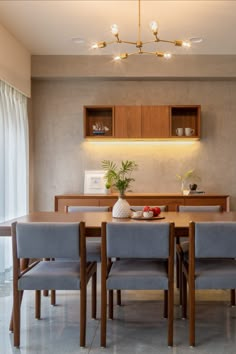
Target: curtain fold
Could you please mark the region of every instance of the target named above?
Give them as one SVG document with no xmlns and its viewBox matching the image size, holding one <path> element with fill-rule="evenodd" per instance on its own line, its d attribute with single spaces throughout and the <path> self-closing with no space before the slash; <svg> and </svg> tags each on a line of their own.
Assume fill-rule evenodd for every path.
<svg viewBox="0 0 236 354">
<path fill-rule="evenodd" d="M 29 158 L 28 145 L 28 128 L 27 105 L 27 98 L 12 87 L 0 80 L 0 222 L 7 220 L 26 214 L 28 211 L 28 165 Z M 8 278 L 11 267 L 12 267 L 11 242 L 10 238 L 1 237 L 0 240 L 0 282 Z"/>
</svg>

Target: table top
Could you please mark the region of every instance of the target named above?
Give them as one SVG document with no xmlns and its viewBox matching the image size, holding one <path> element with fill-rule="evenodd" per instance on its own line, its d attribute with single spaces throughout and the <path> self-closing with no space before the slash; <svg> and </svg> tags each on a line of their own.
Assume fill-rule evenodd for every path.
<svg viewBox="0 0 236 354">
<path fill-rule="evenodd" d="M 189 221 L 203 222 L 226 221 L 236 222 L 236 212 L 166 212 L 162 212 L 161 215 L 165 219 L 149 220 L 137 220 L 130 218 L 123 219 L 113 218 L 111 212 L 77 212 L 73 213 L 57 212 L 36 212 L 1 223 L 0 224 L 0 236 L 11 236 L 11 225 L 13 221 L 24 222 L 77 222 L 84 221 L 86 225 L 86 229 L 89 233 L 89 236 L 98 236 L 100 231 L 102 222 L 134 222 L 138 223 L 149 222 L 175 222 L 175 229 L 189 229 Z"/>
</svg>

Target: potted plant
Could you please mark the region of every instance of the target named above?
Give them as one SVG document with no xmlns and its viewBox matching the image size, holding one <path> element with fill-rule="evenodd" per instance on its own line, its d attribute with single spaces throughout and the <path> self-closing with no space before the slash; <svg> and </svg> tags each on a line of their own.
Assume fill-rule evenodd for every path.
<svg viewBox="0 0 236 354">
<path fill-rule="evenodd" d="M 126 191 L 131 185 L 131 181 L 132 183 L 135 179 L 130 177 L 133 171 L 137 169 L 138 165 L 133 161 L 129 161 L 129 160 L 121 162 L 121 166 L 118 166 L 115 162 L 108 160 L 103 160 L 102 163 L 102 167 L 106 172 L 105 176 L 106 184 L 118 191 L 120 195 L 120 197 L 124 197 Z"/>
<path fill-rule="evenodd" d="M 128 203 L 125 199 L 125 193 L 129 187 L 130 189 L 131 183 L 135 180 L 131 176 L 132 172 L 137 169 L 138 166 L 135 161 L 131 161 L 127 160 L 126 161 L 122 161 L 119 167 L 115 162 L 108 160 L 102 160 L 102 168 L 106 171 L 105 176 L 106 183 L 119 192 L 119 198 L 117 202 L 113 207 L 113 217 L 129 217 L 130 213 L 130 207 Z"/>
<path fill-rule="evenodd" d="M 188 195 L 190 190 L 190 182 L 194 182 L 199 181 L 200 179 L 200 178 L 196 173 L 194 169 L 191 169 L 187 171 L 182 175 L 176 174 L 176 178 L 181 182 L 181 190 L 184 195 Z M 191 185 L 193 189 L 194 188 L 196 191 L 197 186 L 195 182 L 193 185 Z"/>
</svg>

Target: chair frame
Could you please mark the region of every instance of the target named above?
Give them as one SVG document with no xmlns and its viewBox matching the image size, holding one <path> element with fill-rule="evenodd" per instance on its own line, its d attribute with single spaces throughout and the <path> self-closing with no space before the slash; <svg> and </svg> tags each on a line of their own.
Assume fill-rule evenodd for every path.
<svg viewBox="0 0 236 354">
<path fill-rule="evenodd" d="M 79 222 L 80 240 L 80 259 L 77 260 L 80 262 L 80 346 L 84 347 L 86 343 L 86 325 L 87 291 L 87 284 L 91 277 L 92 279 L 92 318 L 96 318 L 96 290 L 97 268 L 96 262 L 86 262 L 85 222 Z M 13 319 L 14 341 L 14 347 L 20 347 L 20 311 L 24 290 L 19 290 L 18 285 L 18 280 L 25 274 L 42 261 L 41 260 L 37 260 L 28 266 L 28 260 L 24 261 L 26 268 L 22 270 L 21 261 L 17 256 L 16 226 L 17 224 L 15 221 L 12 225 L 12 239 L 13 261 Z M 35 288 L 35 298 L 36 302 L 35 311 L 35 317 L 40 320 L 41 304 L 41 290 Z"/>
<path fill-rule="evenodd" d="M 182 304 L 182 283 L 181 285 L 182 279 L 182 265 L 184 254 L 183 249 L 182 249 L 179 237 L 177 238 L 176 239 L 176 286 L 179 290 L 179 302 L 181 306 Z M 219 205 L 209 205 L 205 206 L 193 205 L 185 205 L 187 206 L 178 205 L 176 210 L 179 212 L 196 212 L 199 206 L 204 208 L 198 211 L 200 212 L 212 212 L 211 210 L 207 210 L 208 206 L 209 208 L 213 207 L 214 208 L 218 206 L 219 210 L 215 212 L 223 212 L 223 207 Z M 233 299 L 234 297 L 232 292 L 231 297 L 231 304 L 233 304 Z M 180 211 L 180 207 L 186 207 L 186 210 L 181 210 Z M 189 208 L 193 208 L 193 210 L 187 210 Z"/>
<path fill-rule="evenodd" d="M 182 265 L 181 270 L 182 268 L 182 276 L 181 274 L 182 279 L 181 283 L 182 289 L 182 318 L 187 318 L 187 283 L 189 287 L 189 293 L 188 291 L 189 297 L 188 307 L 189 313 L 189 344 L 191 347 L 195 346 L 195 226 L 196 222 L 190 222 L 189 227 L 189 241 L 190 239 L 189 248 L 189 262 L 185 262 L 183 257 Z M 231 294 L 231 301 L 235 290 L 230 288 Z"/>
<path fill-rule="evenodd" d="M 168 269 L 168 290 L 164 290 L 164 314 L 165 312 L 168 319 L 168 346 L 173 346 L 173 321 L 174 293 L 174 223 L 170 223 L 169 240 L 169 246 Z M 101 271 L 101 335 L 100 339 L 101 347 L 106 347 L 106 338 L 107 316 L 107 286 L 106 284 L 108 275 L 112 265 L 111 259 L 107 257 L 106 244 L 106 232 L 107 222 L 103 222 L 101 227 L 102 229 L 102 245 L 101 254 L 102 258 Z M 113 290 L 109 290 L 109 318 L 113 320 Z"/>
</svg>

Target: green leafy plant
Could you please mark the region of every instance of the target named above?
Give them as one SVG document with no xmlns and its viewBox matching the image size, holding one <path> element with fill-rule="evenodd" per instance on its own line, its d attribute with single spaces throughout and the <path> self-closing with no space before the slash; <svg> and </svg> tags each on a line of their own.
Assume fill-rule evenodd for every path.
<svg viewBox="0 0 236 354">
<path fill-rule="evenodd" d="M 108 160 L 103 160 L 102 163 L 102 167 L 106 172 L 105 176 L 106 184 L 107 185 L 114 188 L 119 191 L 120 195 L 122 196 L 124 195 L 126 190 L 130 187 L 131 183 L 135 180 L 131 176 L 132 172 L 137 169 L 138 165 L 133 161 L 129 161 L 129 160 L 121 162 L 121 166 L 118 166 L 115 162 Z"/>
<path fill-rule="evenodd" d="M 180 181 L 182 182 L 185 181 L 190 180 L 192 178 L 199 180 L 200 180 L 200 177 L 196 174 L 194 169 L 191 169 L 187 171 L 182 175 L 178 174 L 176 174 L 176 178 Z"/>
</svg>

